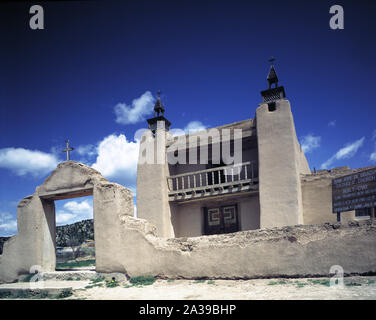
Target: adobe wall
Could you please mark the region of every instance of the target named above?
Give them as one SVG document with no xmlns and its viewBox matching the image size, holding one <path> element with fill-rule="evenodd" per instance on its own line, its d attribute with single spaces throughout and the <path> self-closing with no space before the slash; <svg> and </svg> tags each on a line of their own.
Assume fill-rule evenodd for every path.
<svg viewBox="0 0 376 320">
<path fill-rule="evenodd" d="M 131 191 L 118 184 L 109 182 L 97 171 L 83 164 L 73 161 L 67 161 L 59 164 L 41 186 L 37 187 L 35 193 L 21 200 L 17 209 L 17 221 L 18 233 L 4 244 L 3 253 L 0 257 L 0 282 L 11 282 L 17 279 L 19 275 L 29 273 L 32 266 L 36 266 L 44 272 L 54 271 L 56 264 L 56 253 L 55 249 L 56 235 L 55 210 L 54 200 L 93 194 L 94 202 L 94 234 L 96 245 L 96 266 L 100 268 L 109 262 L 114 269 L 123 270 L 116 263 L 121 260 L 117 255 L 117 244 L 124 229 L 119 230 L 122 217 L 126 215 L 133 216 L 133 199 Z"/>
<path fill-rule="evenodd" d="M 352 222 L 348 224 L 329 224 L 262 229 L 221 235 L 204 236 L 191 238 L 160 238 L 155 235 L 155 227 L 145 220 L 126 216 L 121 221 L 123 230 L 118 241 L 124 245 L 118 247 L 118 261 L 123 267 L 124 273 L 131 277 L 146 275 L 150 275 L 168 278 L 225 278 L 229 279 L 286 276 L 327 276 L 332 265 L 341 265 L 345 274 L 376 272 L 376 223 L 366 222 Z M 112 269 L 112 263 L 108 263 L 105 268 L 97 269 L 97 271 L 114 272 L 119 270 Z"/>
<path fill-rule="evenodd" d="M 366 170 L 372 167 L 368 167 L 357 169 L 351 169 L 348 167 L 340 167 L 330 170 L 320 170 L 313 174 L 301 176 L 302 192 L 304 219 L 304 224 L 315 224 L 327 222 L 336 222 L 337 218 L 336 214 L 332 213 L 332 179 L 357 172 Z M 342 221 L 344 222 L 356 219 L 355 218 L 355 211 L 342 212 Z"/>
</svg>

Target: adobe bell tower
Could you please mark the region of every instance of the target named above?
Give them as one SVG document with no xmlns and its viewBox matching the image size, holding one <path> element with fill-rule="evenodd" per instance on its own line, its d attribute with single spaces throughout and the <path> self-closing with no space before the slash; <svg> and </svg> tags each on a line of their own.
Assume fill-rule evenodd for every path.
<svg viewBox="0 0 376 320">
<path fill-rule="evenodd" d="M 158 236 L 167 238 L 174 237 L 174 232 L 171 220 L 171 215 L 168 196 L 168 187 L 167 183 L 168 169 L 168 165 L 166 157 L 166 145 L 167 135 L 171 124 L 164 116 L 165 109 L 160 98 L 160 91 L 158 91 L 158 97 L 154 109 L 154 117 L 147 120 L 149 129 L 145 131 L 141 137 L 137 171 L 137 216 L 150 222 L 156 226 L 156 231 Z"/>
<path fill-rule="evenodd" d="M 286 97 L 284 86 L 278 86 L 278 79 L 274 64 L 274 59 L 271 59 L 271 66 L 267 77 L 268 85 L 268 89 L 261 91 L 262 101 L 256 111 L 256 125 L 258 145 L 260 212 L 260 227 L 264 228 L 303 224 L 303 211 L 300 175 L 310 173 L 308 163 L 297 139 L 293 117 L 290 104 Z"/>
</svg>

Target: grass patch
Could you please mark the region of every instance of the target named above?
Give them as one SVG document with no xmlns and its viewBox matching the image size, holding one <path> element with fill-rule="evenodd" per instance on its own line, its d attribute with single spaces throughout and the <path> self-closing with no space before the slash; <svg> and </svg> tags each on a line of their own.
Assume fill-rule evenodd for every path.
<svg viewBox="0 0 376 320">
<path fill-rule="evenodd" d="M 326 279 L 316 279 L 314 280 L 309 280 L 312 284 L 316 285 L 320 284 L 318 285 L 330 286 L 330 280 Z"/>
<path fill-rule="evenodd" d="M 72 290 L 68 289 L 66 290 L 64 290 L 57 295 L 52 297 L 54 299 L 63 299 L 73 295 L 73 294 Z"/>
<path fill-rule="evenodd" d="M 211 280 L 207 282 L 207 284 L 214 285 L 215 283 L 215 281 Z"/>
<path fill-rule="evenodd" d="M 31 278 L 36 274 L 31 273 L 29 274 L 28 274 L 19 282 L 30 282 Z"/>
<path fill-rule="evenodd" d="M 287 284 L 287 282 L 283 280 L 279 280 L 281 281 L 272 281 L 267 284 L 269 285 L 280 285 Z"/>
<path fill-rule="evenodd" d="M 367 282 L 368 285 L 376 283 L 375 282 L 375 280 L 370 280 L 372 279 L 368 280 L 368 284 Z"/>
<path fill-rule="evenodd" d="M 351 283 L 347 283 L 344 285 L 349 286 L 361 286 L 361 284 L 353 282 L 349 282 Z"/>
<path fill-rule="evenodd" d="M 168 279 L 167 282 L 169 283 L 174 282 L 174 279 Z"/>
<path fill-rule="evenodd" d="M 95 278 L 90 280 L 91 282 L 95 284 L 96 283 L 102 282 L 106 279 L 105 278 L 104 276 L 99 276 Z"/>
<path fill-rule="evenodd" d="M 130 278 L 130 283 L 134 286 L 141 286 L 152 285 L 156 280 L 157 279 L 153 276 L 140 276 L 136 277 Z"/>
<path fill-rule="evenodd" d="M 56 269 L 67 269 L 80 267 L 84 267 L 95 266 L 95 259 L 89 259 L 91 260 L 74 261 L 66 262 L 56 263 Z"/>
<path fill-rule="evenodd" d="M 106 280 L 106 287 L 109 288 L 113 288 L 119 286 L 119 284 L 117 280 L 113 279 L 111 280 Z"/>
<path fill-rule="evenodd" d="M 60 299 L 68 297 L 72 295 L 72 290 L 64 290 L 59 294 L 55 296 L 49 295 L 47 291 L 38 292 L 30 291 L 21 291 L 17 293 L 5 292 L 1 292 L 0 295 L 0 299 L 44 299 L 48 298 L 55 299 Z"/>
<path fill-rule="evenodd" d="M 309 284 L 310 283 L 305 282 L 295 281 L 295 283 L 297 286 L 297 288 L 301 288 Z"/>
<path fill-rule="evenodd" d="M 101 283 L 98 283 L 94 284 L 85 286 L 85 289 L 90 289 L 96 287 L 103 287 L 103 284 Z"/>
<path fill-rule="evenodd" d="M 203 283 L 207 280 L 203 279 L 199 279 L 197 280 L 196 280 L 192 283 Z"/>
</svg>

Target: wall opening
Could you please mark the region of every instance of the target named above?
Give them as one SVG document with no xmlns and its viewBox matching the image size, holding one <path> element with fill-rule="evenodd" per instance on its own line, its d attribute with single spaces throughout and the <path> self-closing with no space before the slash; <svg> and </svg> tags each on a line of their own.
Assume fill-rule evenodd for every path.
<svg viewBox="0 0 376 320">
<path fill-rule="evenodd" d="M 274 112 L 276 109 L 276 104 L 275 102 L 272 102 L 268 103 L 268 111 L 270 112 Z"/>
<path fill-rule="evenodd" d="M 45 233 L 43 248 L 43 262 L 44 267 L 50 270 L 67 270 L 84 269 L 95 270 L 95 253 L 94 230 L 93 187 L 88 188 L 66 189 L 40 195 L 44 212 L 48 226 L 49 232 Z"/>
<path fill-rule="evenodd" d="M 95 270 L 95 250 L 94 231 L 93 208 L 93 196 L 86 196 L 77 198 L 67 198 L 63 200 L 55 200 L 56 228 L 55 248 L 56 252 L 56 265 L 55 270 L 59 271 L 66 270 Z"/>
</svg>

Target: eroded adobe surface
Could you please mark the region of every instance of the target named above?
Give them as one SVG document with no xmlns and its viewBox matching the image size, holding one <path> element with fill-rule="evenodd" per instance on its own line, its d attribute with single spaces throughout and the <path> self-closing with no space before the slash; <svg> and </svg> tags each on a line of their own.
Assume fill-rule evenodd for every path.
<svg viewBox="0 0 376 320">
<path fill-rule="evenodd" d="M 94 230 L 96 245 L 97 264 L 101 264 L 103 253 L 105 251 L 116 257 L 117 245 L 117 237 L 120 217 L 124 215 L 133 215 L 133 197 L 131 191 L 118 184 L 109 182 L 97 171 L 83 164 L 73 161 L 67 161 L 60 164 L 44 182 L 41 186 L 37 187 L 35 193 L 21 200 L 17 209 L 17 219 L 18 233 L 4 244 L 3 253 L 0 257 L 0 281 L 7 282 L 14 281 L 21 274 L 29 273 L 31 267 L 36 266 L 45 272 L 55 270 L 56 260 L 55 246 L 56 238 L 56 224 L 54 200 L 72 198 L 89 195 L 93 195 L 94 203 Z"/>
</svg>

